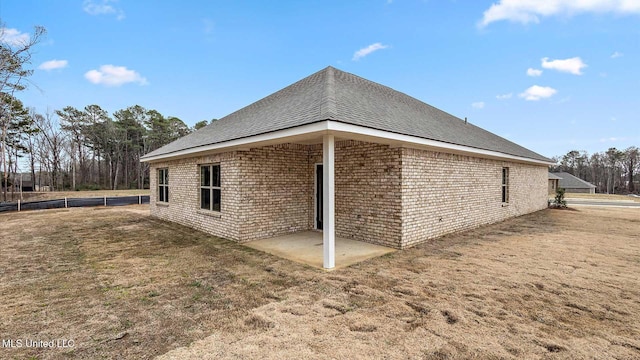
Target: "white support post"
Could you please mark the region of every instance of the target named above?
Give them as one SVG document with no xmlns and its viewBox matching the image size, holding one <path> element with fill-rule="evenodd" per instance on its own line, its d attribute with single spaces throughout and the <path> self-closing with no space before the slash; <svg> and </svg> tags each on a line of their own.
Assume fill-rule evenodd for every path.
<svg viewBox="0 0 640 360">
<path fill-rule="evenodd" d="M 68 208 L 68 204 L 67 197 L 65 197 L 64 200 L 65 208 Z"/>
<path fill-rule="evenodd" d="M 17 211 L 20 212 L 21 210 L 21 202 L 19 199 L 17 202 Z"/>
<path fill-rule="evenodd" d="M 334 162 L 335 142 L 334 135 L 323 135 L 323 225 L 323 266 L 327 269 L 335 268 L 335 184 L 334 179 L 335 175 Z"/>
<path fill-rule="evenodd" d="M 104 205 L 106 208 L 107 204 L 107 197 L 108 196 L 104 195 Z"/>
<path fill-rule="evenodd" d="M 138 198 L 138 204 L 141 205 L 141 195 L 139 195 Z"/>
</svg>

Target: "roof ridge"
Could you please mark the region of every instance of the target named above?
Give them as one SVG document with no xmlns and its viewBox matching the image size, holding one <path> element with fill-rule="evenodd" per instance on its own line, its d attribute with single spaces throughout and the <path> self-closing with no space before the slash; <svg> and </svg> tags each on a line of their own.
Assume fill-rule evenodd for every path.
<svg viewBox="0 0 640 360">
<path fill-rule="evenodd" d="M 321 120 L 334 119 L 332 120 L 336 120 L 337 110 L 335 95 L 335 87 L 334 68 L 330 66 L 325 69 L 325 78 L 324 89 L 320 106 L 320 114 Z"/>
<path fill-rule="evenodd" d="M 584 185 L 588 187 L 595 187 L 597 186 L 584 180 L 579 177 L 567 172 L 559 172 L 555 174 L 564 174 L 567 175 L 571 177 L 575 180 Z M 557 175 L 559 176 L 561 175 Z"/>
</svg>

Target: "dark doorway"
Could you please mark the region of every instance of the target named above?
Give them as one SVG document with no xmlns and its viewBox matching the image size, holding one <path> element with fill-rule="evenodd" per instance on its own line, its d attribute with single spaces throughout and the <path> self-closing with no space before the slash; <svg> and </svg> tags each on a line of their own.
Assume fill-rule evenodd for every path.
<svg viewBox="0 0 640 360">
<path fill-rule="evenodd" d="M 320 230 L 323 229 L 323 165 L 317 163 L 316 168 L 316 195 L 315 193 L 316 198 L 315 205 L 316 203 L 315 210 L 316 216 L 315 220 L 316 224 L 316 228 Z"/>
</svg>

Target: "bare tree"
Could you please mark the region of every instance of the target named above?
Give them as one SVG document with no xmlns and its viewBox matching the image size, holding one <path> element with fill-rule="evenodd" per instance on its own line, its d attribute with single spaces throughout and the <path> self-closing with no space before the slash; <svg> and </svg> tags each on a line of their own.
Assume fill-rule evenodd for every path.
<svg viewBox="0 0 640 360">
<path fill-rule="evenodd" d="M 606 154 L 607 176 L 607 193 L 612 194 L 616 194 L 616 175 L 620 173 L 619 168 L 623 155 L 623 153 L 618 150 L 614 147 L 607 149 Z"/>
<path fill-rule="evenodd" d="M 47 112 L 44 116 L 36 117 L 36 125 L 39 130 L 39 161 L 46 169 L 49 176 L 49 184 L 52 189 L 61 190 L 61 183 L 60 179 L 61 165 L 63 159 L 64 135 L 54 118 L 51 112 Z"/>
<path fill-rule="evenodd" d="M 627 179 L 627 189 L 629 193 L 635 192 L 634 175 L 636 168 L 640 162 L 640 149 L 634 146 L 632 146 L 624 150 L 624 162 Z"/>
<path fill-rule="evenodd" d="M 34 108 L 29 108 L 29 116 L 34 127 L 35 127 L 35 131 L 31 134 L 33 135 L 26 138 L 26 143 L 27 151 L 29 158 L 29 165 L 33 189 L 35 190 L 36 182 L 35 172 L 37 156 L 38 156 L 38 146 L 39 142 L 38 139 L 40 130 L 37 124 L 43 120 L 39 119 L 43 117 L 43 115 L 37 113 Z"/>
<path fill-rule="evenodd" d="M 36 26 L 32 35 L 26 38 L 22 38 L 18 40 L 7 41 L 5 35 L 6 28 L 4 23 L 0 22 L 0 92 L 14 95 L 16 91 L 23 91 L 26 87 L 25 82 L 28 77 L 32 75 L 33 69 L 25 69 L 25 65 L 30 64 L 31 62 L 32 51 L 34 46 L 39 43 L 46 34 L 46 29 L 41 26 Z"/>
</svg>

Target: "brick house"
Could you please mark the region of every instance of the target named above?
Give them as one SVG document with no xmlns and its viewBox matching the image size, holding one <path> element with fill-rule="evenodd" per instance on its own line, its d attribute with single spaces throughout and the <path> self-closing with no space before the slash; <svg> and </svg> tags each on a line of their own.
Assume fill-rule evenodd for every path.
<svg viewBox="0 0 640 360">
<path fill-rule="evenodd" d="M 142 160 L 151 164 L 151 214 L 156 217 L 189 226 L 214 235 L 242 242 L 311 229 L 323 230 L 324 267 L 334 267 L 335 236 L 403 249 L 448 233 L 468 229 L 547 208 L 547 167 L 553 162 L 547 158 L 395 90 L 334 68 L 328 67 L 145 156 Z"/>
<path fill-rule="evenodd" d="M 558 183 L 558 187 L 564 188 L 566 193 L 580 193 L 595 194 L 596 186 L 577 177 L 569 173 L 565 172 L 557 172 L 555 173 L 550 173 L 550 176 L 553 175 L 559 178 Z"/>
<path fill-rule="evenodd" d="M 559 187 L 559 180 L 562 178 L 552 173 L 548 173 L 548 189 L 549 195 L 554 195 Z"/>
</svg>

